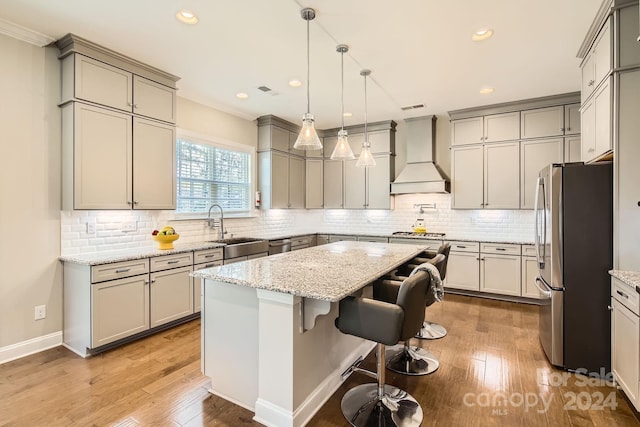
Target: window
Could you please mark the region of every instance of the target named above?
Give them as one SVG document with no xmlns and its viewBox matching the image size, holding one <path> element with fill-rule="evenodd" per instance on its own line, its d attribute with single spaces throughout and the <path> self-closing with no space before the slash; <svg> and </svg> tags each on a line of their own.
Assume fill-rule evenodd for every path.
<svg viewBox="0 0 640 427">
<path fill-rule="evenodd" d="M 251 208 L 251 155 L 247 152 L 219 147 L 178 137 L 176 146 L 177 184 L 177 195 L 176 212 L 183 213 L 198 213 L 207 212 L 210 206 L 217 203 L 227 212 L 248 212 Z"/>
</svg>

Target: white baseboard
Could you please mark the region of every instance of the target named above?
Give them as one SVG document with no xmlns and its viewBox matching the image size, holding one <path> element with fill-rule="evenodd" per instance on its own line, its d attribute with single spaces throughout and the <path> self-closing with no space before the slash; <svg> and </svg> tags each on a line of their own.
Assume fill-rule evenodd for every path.
<svg viewBox="0 0 640 427">
<path fill-rule="evenodd" d="M 17 359 L 33 354 L 55 347 L 62 345 L 63 337 L 62 331 L 58 331 L 50 334 L 38 337 L 0 348 L 0 364 L 2 364 Z"/>
<path fill-rule="evenodd" d="M 377 344 L 370 341 L 363 341 L 359 346 L 350 353 L 334 371 L 327 376 L 324 381 L 317 386 L 295 411 L 291 412 L 272 403 L 258 397 L 255 407 L 255 415 L 253 420 L 269 427 L 298 427 L 306 425 L 315 414 L 342 384 L 344 380 L 341 378 L 341 374 L 355 362 L 361 356 L 363 359 Z"/>
</svg>

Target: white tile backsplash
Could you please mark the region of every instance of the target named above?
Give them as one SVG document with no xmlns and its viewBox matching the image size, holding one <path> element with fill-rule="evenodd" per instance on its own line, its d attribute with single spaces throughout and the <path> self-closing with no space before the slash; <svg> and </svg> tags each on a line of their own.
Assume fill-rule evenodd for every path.
<svg viewBox="0 0 640 427">
<path fill-rule="evenodd" d="M 428 231 L 446 233 L 449 238 L 463 238 L 481 240 L 533 241 L 534 217 L 532 210 L 450 210 L 450 194 L 410 194 L 395 196 L 395 210 L 257 210 L 253 218 L 224 218 L 227 232 L 236 236 L 246 236 L 275 237 L 290 234 L 311 232 L 373 234 L 389 234 L 395 231 L 411 231 L 411 226 L 417 218 L 424 218 Z M 188 243 L 216 239 L 217 231 L 209 228 L 204 219 L 192 220 L 177 220 L 174 211 L 66 211 L 62 213 L 61 241 L 61 254 L 65 255 L 140 247 L 153 247 L 157 245 L 151 238 L 151 232 L 168 224 L 172 225 L 180 235 L 180 241 Z M 413 205 L 418 203 L 435 204 L 435 209 L 425 208 L 421 215 Z M 136 222 L 136 231 L 122 231 L 123 223 Z M 86 222 L 96 223 L 96 234 L 87 234 Z"/>
</svg>

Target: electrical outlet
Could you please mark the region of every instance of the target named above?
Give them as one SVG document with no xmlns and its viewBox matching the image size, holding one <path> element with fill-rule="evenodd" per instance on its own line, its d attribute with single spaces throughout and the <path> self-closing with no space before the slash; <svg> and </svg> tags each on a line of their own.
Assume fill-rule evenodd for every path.
<svg viewBox="0 0 640 427">
<path fill-rule="evenodd" d="M 42 305 L 38 306 L 35 306 L 35 320 L 38 320 L 46 318 L 46 305 Z"/>
<path fill-rule="evenodd" d="M 96 232 L 96 224 L 87 222 L 86 225 L 86 230 L 87 234 L 95 234 Z"/>
<path fill-rule="evenodd" d="M 137 222 L 135 221 L 128 221 L 123 223 L 122 224 L 122 231 L 126 232 L 131 231 L 136 231 L 137 229 Z"/>
</svg>

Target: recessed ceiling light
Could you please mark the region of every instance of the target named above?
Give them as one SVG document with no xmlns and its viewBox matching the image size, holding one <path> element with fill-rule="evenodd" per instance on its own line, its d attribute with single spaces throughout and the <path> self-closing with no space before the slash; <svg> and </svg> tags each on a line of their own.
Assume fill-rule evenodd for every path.
<svg viewBox="0 0 640 427">
<path fill-rule="evenodd" d="M 291 79 L 288 84 L 292 87 L 296 88 L 301 86 L 302 84 L 302 82 L 300 80 L 296 79 Z"/>
<path fill-rule="evenodd" d="M 194 25 L 198 23 L 198 19 L 196 15 L 193 13 L 187 10 L 181 10 L 176 14 L 176 18 L 180 21 L 186 24 L 190 25 Z"/>
<path fill-rule="evenodd" d="M 250 96 L 247 93 L 243 92 L 238 92 L 236 95 L 237 98 L 242 99 L 246 99 Z"/>
<path fill-rule="evenodd" d="M 347 112 L 343 113 L 343 115 L 345 118 L 349 118 L 353 116 L 354 115 L 350 112 Z"/>
<path fill-rule="evenodd" d="M 477 30 L 472 36 L 472 40 L 475 41 L 481 41 L 485 40 L 489 38 L 493 35 L 493 30 L 489 28 L 484 28 Z"/>
<path fill-rule="evenodd" d="M 494 88 L 492 87 L 484 87 L 479 90 L 480 94 L 490 94 L 494 92 Z"/>
</svg>

